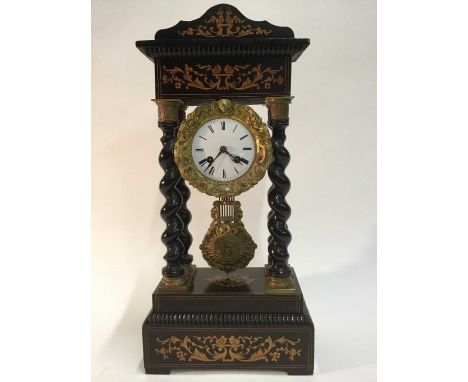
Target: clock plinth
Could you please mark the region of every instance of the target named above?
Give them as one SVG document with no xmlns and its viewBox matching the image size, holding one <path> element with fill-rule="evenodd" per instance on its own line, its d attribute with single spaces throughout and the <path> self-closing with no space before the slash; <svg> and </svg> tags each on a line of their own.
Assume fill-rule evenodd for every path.
<svg viewBox="0 0 468 382">
<path fill-rule="evenodd" d="M 291 28 L 276 26 L 265 21 L 251 21 L 230 4 L 220 4 L 209 9 L 197 20 L 180 22 L 171 28 L 159 30 L 153 40 L 136 42 L 137 48 L 154 63 L 158 125 L 162 132 L 159 162 L 164 174 L 160 182 L 160 190 L 165 199 L 160 215 L 167 225 L 161 237 L 166 249 L 162 278 L 152 296 L 152 308 L 143 325 L 144 363 L 146 374 L 168 374 L 172 370 L 236 369 L 243 370 L 282 370 L 295 375 L 313 374 L 314 365 L 314 326 L 305 303 L 298 278 L 289 263 L 290 257 L 288 249 L 292 237 L 287 224 L 291 211 L 286 199 L 291 184 L 285 173 L 290 157 L 285 145 L 291 98 L 291 67 L 309 44 L 309 39 L 295 38 Z M 272 184 L 267 197 L 271 210 L 268 215 L 268 263 L 262 268 L 248 267 L 259 242 L 244 230 L 241 210 L 234 198 L 257 184 L 267 174 Z M 189 185 L 216 198 L 213 220 L 203 241 L 195 245 L 212 268 L 194 266 L 190 250 L 193 240 L 188 227 L 193 218 L 187 206 L 190 195 Z M 268 124 L 248 105 L 263 104 L 268 108 Z M 186 116 L 187 106 L 198 106 Z"/>
<path fill-rule="evenodd" d="M 144 366 L 147 373 L 156 374 L 167 374 L 171 371 L 181 369 L 201 370 L 205 369 L 280 370 L 293 374 L 313 374 L 314 336 L 314 327 L 296 277 L 292 269 L 292 278 L 298 287 L 293 293 L 286 295 L 270 295 L 267 291 L 265 268 L 246 268 L 237 272 L 237 276 L 244 282 L 234 285 L 227 285 L 221 282 L 224 276 L 223 272 L 210 268 L 200 267 L 194 276 L 193 287 L 190 292 L 166 294 L 157 289 L 153 295 L 153 307 L 143 325 Z"/>
</svg>

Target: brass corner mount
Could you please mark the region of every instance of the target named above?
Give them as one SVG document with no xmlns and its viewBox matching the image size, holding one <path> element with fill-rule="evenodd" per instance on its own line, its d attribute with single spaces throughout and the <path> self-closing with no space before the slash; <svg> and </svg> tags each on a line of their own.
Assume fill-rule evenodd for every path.
<svg viewBox="0 0 468 382">
<path fill-rule="evenodd" d="M 265 267 L 265 289 L 267 294 L 276 295 L 293 295 L 297 293 L 297 286 L 292 274 L 288 277 L 280 278 L 274 277 L 269 275 L 267 267 Z"/>
<path fill-rule="evenodd" d="M 196 265 L 190 264 L 185 267 L 185 271 L 183 276 L 175 278 L 172 278 L 164 276 L 160 282 L 157 288 L 157 293 L 186 293 L 191 291 L 193 287 L 193 282 L 196 271 Z"/>
<path fill-rule="evenodd" d="M 265 104 L 268 109 L 270 119 L 289 119 L 289 105 L 294 97 L 290 96 L 282 96 L 280 97 L 267 97 L 265 100 Z"/>
<path fill-rule="evenodd" d="M 177 122 L 181 121 L 184 117 L 183 116 L 187 107 L 183 101 L 179 99 L 152 99 L 152 101 L 156 103 L 158 107 L 158 121 L 173 121 Z"/>
</svg>

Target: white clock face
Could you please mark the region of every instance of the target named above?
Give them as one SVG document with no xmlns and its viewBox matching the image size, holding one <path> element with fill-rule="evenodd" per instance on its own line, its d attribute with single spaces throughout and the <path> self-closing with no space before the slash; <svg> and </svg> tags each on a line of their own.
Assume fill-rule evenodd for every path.
<svg viewBox="0 0 468 382">
<path fill-rule="evenodd" d="M 199 171 L 206 176 L 217 181 L 228 181 L 236 179 L 246 173 L 251 166 L 255 155 L 256 147 L 253 137 L 248 129 L 241 123 L 236 120 L 225 118 L 210 120 L 200 127 L 193 139 L 192 148 L 192 157 Z"/>
</svg>

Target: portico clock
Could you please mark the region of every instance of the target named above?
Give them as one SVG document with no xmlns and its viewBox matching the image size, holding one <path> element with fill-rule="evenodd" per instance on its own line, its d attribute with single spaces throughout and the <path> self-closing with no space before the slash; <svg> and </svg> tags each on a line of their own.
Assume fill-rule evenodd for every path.
<svg viewBox="0 0 468 382">
<path fill-rule="evenodd" d="M 291 99 L 291 76 L 292 62 L 296 61 L 309 44 L 309 39 L 295 38 L 291 28 L 276 26 L 265 21 L 251 21 L 230 4 L 219 4 L 207 10 L 198 20 L 180 22 L 170 28 L 158 30 L 153 40 L 137 41 L 137 48 L 155 64 L 155 100 L 158 107 L 158 125 L 162 131 L 162 148 L 159 161 L 164 173 L 160 183 L 160 190 L 166 200 L 160 211 L 166 227 L 161 237 L 165 247 L 163 276 L 152 296 L 152 308 L 143 325 L 144 366 L 146 373 L 166 374 L 175 369 L 267 369 L 282 370 L 292 374 L 312 374 L 314 358 L 314 328 L 296 275 L 289 263 L 290 256 L 288 248 L 292 238 L 287 222 L 292 212 L 285 198 L 291 185 L 285 171 L 290 159 L 285 143 Z M 244 214 L 236 197 L 244 193 L 247 199 L 250 191 L 267 173 L 271 184 L 267 199 L 270 210 L 266 224 L 269 232 L 267 243 L 268 253 L 258 253 L 258 237 L 253 238 L 242 222 Z M 214 198 L 210 213 L 212 221 L 198 247 L 208 267 L 195 267 L 196 252 L 191 249 L 194 240 L 188 228 L 193 217 L 187 205 L 190 195 L 189 186 Z M 266 124 L 250 105 L 265 105 L 268 111 Z M 267 259 L 264 267 L 248 266 L 255 256 Z M 254 209 L 245 214 L 258 214 Z M 187 116 L 187 107 L 193 107 Z"/>
</svg>

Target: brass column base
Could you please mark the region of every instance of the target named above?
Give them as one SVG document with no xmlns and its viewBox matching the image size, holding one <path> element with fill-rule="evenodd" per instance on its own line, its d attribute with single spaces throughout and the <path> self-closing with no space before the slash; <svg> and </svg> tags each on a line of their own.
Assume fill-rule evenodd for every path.
<svg viewBox="0 0 468 382">
<path fill-rule="evenodd" d="M 185 272 L 183 276 L 176 278 L 163 277 L 158 286 L 156 290 L 159 293 L 181 293 L 190 292 L 193 286 L 193 279 L 196 272 L 196 266 L 192 264 L 185 266 Z"/>
<path fill-rule="evenodd" d="M 292 276 L 284 278 L 276 278 L 268 275 L 266 266 L 265 269 L 265 289 L 267 294 L 276 295 L 285 295 L 296 294 L 297 290 L 296 284 Z"/>
</svg>

